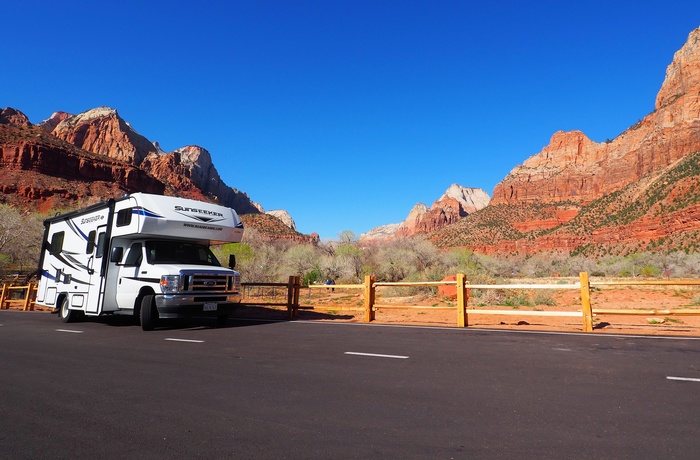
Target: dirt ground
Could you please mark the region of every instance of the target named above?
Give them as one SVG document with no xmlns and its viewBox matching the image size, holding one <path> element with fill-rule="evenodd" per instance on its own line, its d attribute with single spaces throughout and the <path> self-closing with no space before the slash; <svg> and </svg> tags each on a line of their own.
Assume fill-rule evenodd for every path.
<svg viewBox="0 0 700 460">
<path fill-rule="evenodd" d="M 593 287 L 591 294 L 591 302 L 594 314 L 593 323 L 594 333 L 682 336 L 700 337 L 700 287 L 648 286 Z M 583 322 L 579 290 L 550 290 L 545 297 L 547 305 L 506 306 L 477 304 L 478 299 L 471 299 L 467 313 L 468 327 L 494 329 L 576 332 L 582 332 Z M 457 327 L 457 315 L 455 299 L 434 296 L 418 295 L 407 297 L 390 297 L 378 295 L 376 301 L 379 307 L 375 314 L 374 323 L 450 327 Z M 298 316 L 299 320 L 364 322 L 363 296 L 360 290 L 347 290 L 337 289 L 332 293 L 317 289 L 302 291 Z M 234 316 L 285 319 L 288 315 L 285 307 L 248 306 L 240 308 Z M 281 295 L 275 298 L 253 296 L 246 298 L 244 302 L 285 302 Z M 596 313 L 596 309 L 619 310 L 636 314 L 606 314 Z M 548 312 L 578 312 L 577 316 L 544 316 Z M 473 310 L 498 310 L 504 313 L 494 314 L 477 313 Z M 677 310 L 695 310 L 695 315 L 678 315 Z M 397 305 L 404 306 L 413 305 L 427 308 L 390 308 Z M 533 289 L 528 297 L 535 298 L 536 294 Z M 671 310 L 670 314 L 662 310 Z"/>
<path fill-rule="evenodd" d="M 593 313 L 593 333 L 603 333 L 700 337 L 700 286 L 606 286 L 591 289 L 591 302 Z M 482 303 L 474 291 L 471 295 L 467 312 L 467 327 L 490 329 L 574 332 L 582 332 L 582 324 L 580 290 L 546 290 L 547 294 L 538 298 L 546 300 L 541 306 L 529 301 L 527 305 L 508 306 Z M 376 303 L 378 307 L 373 323 L 446 327 L 457 327 L 456 302 L 453 298 L 422 294 L 400 297 L 377 293 Z M 337 289 L 332 292 L 325 289 L 302 289 L 297 319 L 315 321 L 364 322 L 362 289 Z M 259 305 L 267 303 L 286 304 L 286 289 L 272 293 L 247 294 L 243 305 L 236 310 L 234 317 L 269 319 L 288 319 L 287 309 L 283 306 Z M 525 298 L 538 299 L 536 290 L 522 291 Z M 595 311 L 600 309 L 622 311 L 636 314 L 609 314 Z M 571 312 L 573 316 L 546 316 L 547 312 Z M 498 310 L 498 314 L 487 314 L 487 310 Z M 684 311 L 693 311 L 692 315 L 678 314 Z M 22 308 L 18 305 L 11 305 L 13 309 Z M 410 306 L 421 308 L 404 308 Z"/>
</svg>

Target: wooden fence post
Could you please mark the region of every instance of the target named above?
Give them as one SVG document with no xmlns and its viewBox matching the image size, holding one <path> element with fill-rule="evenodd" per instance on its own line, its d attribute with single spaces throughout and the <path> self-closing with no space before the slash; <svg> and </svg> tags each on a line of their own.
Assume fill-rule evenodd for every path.
<svg viewBox="0 0 700 460">
<path fill-rule="evenodd" d="M 295 289 L 296 281 L 297 277 L 293 275 L 289 277 L 287 288 L 287 302 L 288 316 L 290 320 L 296 317 L 297 309 L 295 306 L 294 302 L 296 295 Z"/>
<path fill-rule="evenodd" d="M 30 282 L 27 286 L 27 289 L 24 301 L 23 307 L 23 311 L 25 311 L 34 310 L 33 305 L 31 301 L 33 290 L 33 286 Z"/>
<path fill-rule="evenodd" d="M 580 280 L 581 298 L 583 322 L 583 332 L 593 332 L 592 323 L 592 311 L 590 299 L 590 284 L 588 274 L 587 272 L 580 272 Z"/>
<path fill-rule="evenodd" d="M 5 300 L 7 293 L 7 289 L 6 284 L 3 284 L 2 286 L 2 290 L 0 294 L 0 309 L 5 309 Z"/>
<path fill-rule="evenodd" d="M 366 275 L 364 283 L 364 322 L 368 323 L 375 320 L 375 313 L 374 309 L 375 299 L 375 288 L 374 284 L 376 280 L 376 277 L 370 275 Z"/>
<path fill-rule="evenodd" d="M 294 282 L 295 287 L 294 300 L 294 317 L 296 318 L 298 314 L 299 304 L 300 298 L 301 282 L 301 278 L 298 274 L 295 278 L 295 284 Z"/>
<path fill-rule="evenodd" d="M 466 275 L 462 273 L 458 273 L 456 277 L 457 305 L 457 315 L 458 313 L 457 324 L 458 327 L 468 327 L 468 319 L 466 310 L 468 303 L 468 293 Z"/>
</svg>

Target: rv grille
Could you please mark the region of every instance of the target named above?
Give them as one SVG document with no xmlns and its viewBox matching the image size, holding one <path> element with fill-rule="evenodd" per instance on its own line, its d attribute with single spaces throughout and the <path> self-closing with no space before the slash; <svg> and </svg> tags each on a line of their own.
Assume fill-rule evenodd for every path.
<svg viewBox="0 0 700 460">
<path fill-rule="evenodd" d="M 226 292 L 231 290 L 232 282 L 233 275 L 203 274 L 194 274 L 186 276 L 184 287 L 186 291 L 201 292 Z"/>
</svg>

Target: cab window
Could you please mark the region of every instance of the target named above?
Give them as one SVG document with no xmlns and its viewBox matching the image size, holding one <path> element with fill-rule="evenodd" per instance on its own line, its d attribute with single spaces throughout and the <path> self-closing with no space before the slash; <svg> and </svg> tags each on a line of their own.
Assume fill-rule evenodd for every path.
<svg viewBox="0 0 700 460">
<path fill-rule="evenodd" d="M 124 263 L 125 266 L 137 266 L 141 264 L 143 256 L 142 253 L 142 243 L 133 243 L 128 252 L 126 259 Z"/>
</svg>

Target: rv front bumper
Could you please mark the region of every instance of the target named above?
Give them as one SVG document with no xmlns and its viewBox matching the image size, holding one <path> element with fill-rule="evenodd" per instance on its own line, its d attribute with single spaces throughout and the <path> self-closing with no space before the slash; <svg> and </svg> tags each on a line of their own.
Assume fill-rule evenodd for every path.
<svg viewBox="0 0 700 460">
<path fill-rule="evenodd" d="M 155 303 L 160 318 L 174 318 L 204 316 L 217 316 L 228 315 L 236 307 L 240 304 L 242 298 L 240 292 L 231 294 L 206 296 L 200 295 L 164 294 L 155 296 Z"/>
</svg>

